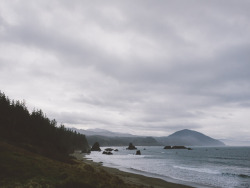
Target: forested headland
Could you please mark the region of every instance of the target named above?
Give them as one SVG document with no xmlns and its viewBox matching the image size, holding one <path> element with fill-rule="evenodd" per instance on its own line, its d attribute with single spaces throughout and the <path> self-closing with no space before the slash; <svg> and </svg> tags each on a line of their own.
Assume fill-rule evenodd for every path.
<svg viewBox="0 0 250 188">
<path fill-rule="evenodd" d="M 24 102 L 11 100 L 2 92 L 0 92 L 0 178 L 0 187 L 7 188 L 11 188 L 15 187 L 22 188 L 38 187 L 55 188 L 114 188 L 118 185 L 122 188 L 138 188 L 139 186 L 128 184 L 115 175 L 110 174 L 101 168 L 97 168 L 82 161 L 77 160 L 73 156 L 69 154 L 77 150 L 85 151 L 89 150 L 89 146 L 85 136 L 81 134 L 66 128 L 62 125 L 58 126 L 56 120 L 51 120 L 40 110 L 34 110 L 30 113 Z M 83 155 L 79 153 L 81 160 Z"/>
<path fill-rule="evenodd" d="M 85 136 L 81 134 L 77 133 L 65 128 L 64 125 L 57 126 L 57 123 L 55 119 L 51 120 L 40 110 L 34 110 L 30 113 L 27 108 L 24 102 L 12 100 L 9 99 L 4 93 L 0 92 L 0 136 L 1 140 L 9 142 L 12 144 L 16 145 L 33 152 L 38 153 L 51 158 L 59 159 L 63 159 L 75 150 L 88 150 L 89 146 Z"/>
</svg>

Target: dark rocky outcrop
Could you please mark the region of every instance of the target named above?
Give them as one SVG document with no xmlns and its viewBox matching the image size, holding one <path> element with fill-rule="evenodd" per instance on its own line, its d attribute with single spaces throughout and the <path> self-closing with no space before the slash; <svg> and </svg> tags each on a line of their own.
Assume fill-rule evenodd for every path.
<svg viewBox="0 0 250 188">
<path fill-rule="evenodd" d="M 171 146 L 173 147 L 169 146 L 165 146 L 164 149 L 184 149 L 193 150 L 190 148 L 188 148 L 184 146 Z"/>
<path fill-rule="evenodd" d="M 129 143 L 129 147 L 125 149 L 130 150 L 136 150 L 137 148 L 131 143 Z"/>
<path fill-rule="evenodd" d="M 188 149 L 184 146 L 172 146 L 172 149 Z"/>
<path fill-rule="evenodd" d="M 164 149 L 172 149 L 172 147 L 170 146 L 165 146 Z"/>
<path fill-rule="evenodd" d="M 136 153 L 136 155 L 141 155 L 141 154 L 140 150 L 137 150 Z"/>
<path fill-rule="evenodd" d="M 106 148 L 105 151 L 113 151 L 115 149 L 110 148 Z"/>
<path fill-rule="evenodd" d="M 102 155 L 103 154 L 110 155 L 113 155 L 113 153 L 109 151 L 103 151 Z"/>
<path fill-rule="evenodd" d="M 101 151 L 100 146 L 98 142 L 95 142 L 91 149 L 91 151 Z"/>
<path fill-rule="evenodd" d="M 116 149 L 113 151 L 117 152 L 120 150 Z"/>
</svg>

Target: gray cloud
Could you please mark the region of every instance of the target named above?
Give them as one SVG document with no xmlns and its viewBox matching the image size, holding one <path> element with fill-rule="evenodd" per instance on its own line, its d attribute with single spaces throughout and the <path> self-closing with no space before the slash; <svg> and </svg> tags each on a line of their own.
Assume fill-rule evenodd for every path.
<svg viewBox="0 0 250 188">
<path fill-rule="evenodd" d="M 147 0 L 133 2 L 129 1 L 108 1 L 104 3 L 99 1 L 42 1 L 21 3 L 17 2 L 0 2 L 0 80 L 1 90 L 11 97 L 19 99 L 25 99 L 30 108 L 36 107 L 44 110 L 50 118 L 54 118 L 68 126 L 76 126 L 80 128 L 106 128 L 110 130 L 129 132 L 134 134 L 167 135 L 176 130 L 187 128 L 198 130 L 218 138 L 237 138 L 246 137 L 249 130 L 247 123 L 250 99 L 250 57 L 249 53 L 250 45 L 249 2 L 244 0 L 240 1 L 211 1 L 207 2 L 197 1 L 157 1 Z M 234 130 L 239 124 L 241 129 Z"/>
</svg>

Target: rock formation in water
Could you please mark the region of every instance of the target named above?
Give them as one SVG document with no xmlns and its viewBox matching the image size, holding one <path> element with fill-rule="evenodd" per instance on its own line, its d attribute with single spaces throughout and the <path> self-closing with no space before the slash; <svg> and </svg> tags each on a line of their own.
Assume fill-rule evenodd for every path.
<svg viewBox="0 0 250 188">
<path fill-rule="evenodd" d="M 130 150 L 136 150 L 137 148 L 131 143 L 129 143 L 129 147 L 125 149 Z"/>
<path fill-rule="evenodd" d="M 184 146 L 171 146 L 173 147 L 169 146 L 165 146 L 164 149 L 185 149 L 192 150 L 192 148 L 188 148 Z"/>
<path fill-rule="evenodd" d="M 184 146 L 172 146 L 171 150 L 172 149 L 188 149 Z"/>
<path fill-rule="evenodd" d="M 101 151 L 100 146 L 98 142 L 95 142 L 91 149 L 91 151 Z"/>
<path fill-rule="evenodd" d="M 109 151 L 103 151 L 102 155 L 103 154 L 110 155 L 113 155 L 113 153 Z"/>
<path fill-rule="evenodd" d="M 113 151 L 115 149 L 111 148 L 106 148 L 105 151 Z"/>
<path fill-rule="evenodd" d="M 141 154 L 140 150 L 137 150 L 136 153 L 136 155 L 141 155 Z"/>
<path fill-rule="evenodd" d="M 172 149 L 172 147 L 170 146 L 165 146 L 164 149 Z"/>
</svg>

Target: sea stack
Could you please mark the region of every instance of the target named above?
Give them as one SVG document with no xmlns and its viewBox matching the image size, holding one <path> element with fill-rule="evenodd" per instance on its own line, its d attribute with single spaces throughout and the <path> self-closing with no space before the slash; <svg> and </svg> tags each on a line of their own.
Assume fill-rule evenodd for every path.
<svg viewBox="0 0 250 188">
<path fill-rule="evenodd" d="M 106 148 L 105 151 L 110 151 L 110 152 L 114 150 L 113 148 Z"/>
<path fill-rule="evenodd" d="M 98 142 L 95 142 L 91 149 L 91 151 L 101 151 L 100 146 Z"/>
<path fill-rule="evenodd" d="M 136 155 L 141 155 L 141 154 L 140 150 L 137 150 L 136 153 Z"/>
<path fill-rule="evenodd" d="M 125 149 L 130 150 L 136 150 L 137 148 L 131 143 L 129 143 L 129 147 Z"/>
<path fill-rule="evenodd" d="M 103 151 L 102 155 L 103 154 L 110 155 L 113 155 L 113 153 L 109 151 Z"/>
<path fill-rule="evenodd" d="M 164 149 L 172 149 L 172 147 L 170 146 L 165 146 Z"/>
<path fill-rule="evenodd" d="M 188 149 L 184 146 L 173 146 L 172 149 Z"/>
</svg>

